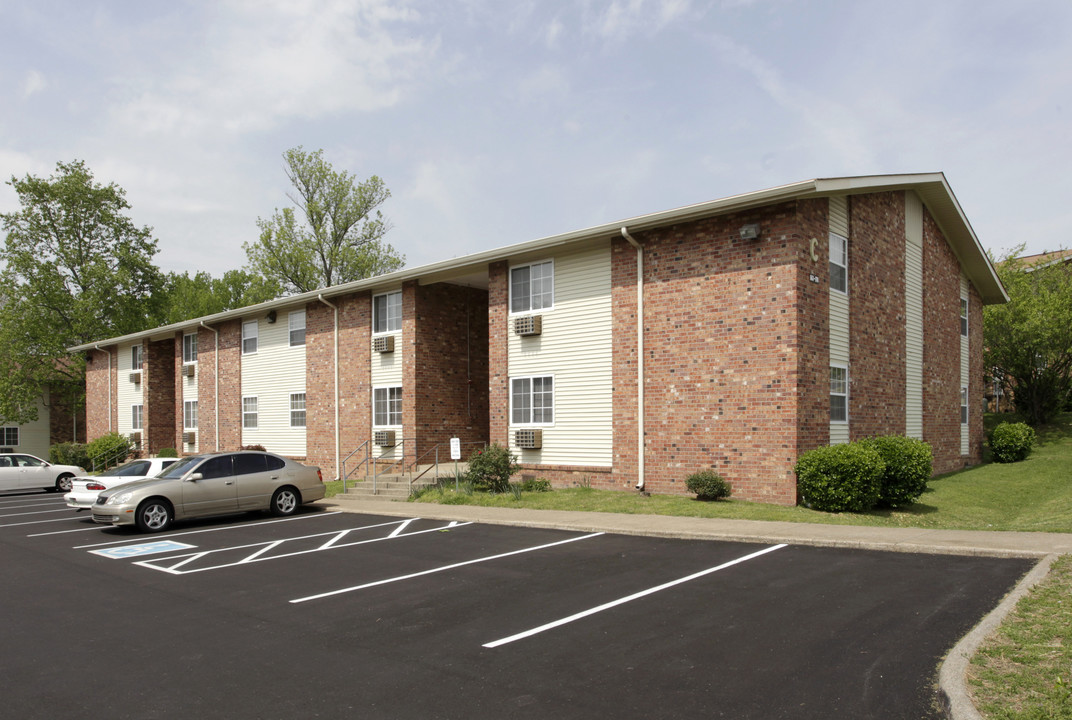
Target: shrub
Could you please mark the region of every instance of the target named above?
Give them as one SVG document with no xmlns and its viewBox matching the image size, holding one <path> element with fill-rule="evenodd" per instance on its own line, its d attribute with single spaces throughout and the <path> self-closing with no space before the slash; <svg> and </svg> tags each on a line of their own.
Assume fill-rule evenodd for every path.
<svg viewBox="0 0 1072 720">
<path fill-rule="evenodd" d="M 1015 423 L 1001 422 L 991 433 L 989 440 L 994 462 L 1007 463 L 1022 461 L 1029 455 L 1037 439 L 1034 429 L 1022 422 Z"/>
<path fill-rule="evenodd" d="M 833 512 L 850 511 L 858 512 L 870 509 L 876 504 L 880 495 L 884 463 L 878 451 L 860 442 L 816 448 L 801 455 L 795 467 L 798 481 L 798 491 L 804 504 L 814 509 Z"/>
<path fill-rule="evenodd" d="M 521 469 L 517 462 L 517 458 L 507 449 L 497 444 L 493 444 L 485 448 L 476 450 L 468 458 L 468 479 L 477 488 L 496 493 L 506 493 L 509 489 L 509 478 Z"/>
<path fill-rule="evenodd" d="M 158 456 L 162 458 L 172 458 L 179 457 L 175 448 L 164 448 L 159 451 Z"/>
<path fill-rule="evenodd" d="M 550 481 L 540 478 L 524 478 L 519 485 L 520 489 L 525 492 L 550 492 L 552 489 Z"/>
<path fill-rule="evenodd" d="M 134 451 L 134 444 L 128 437 L 115 432 L 111 432 L 97 438 L 87 444 L 86 450 L 89 461 L 92 466 L 91 470 L 98 471 L 119 464 L 126 460 Z"/>
<path fill-rule="evenodd" d="M 249 445 L 241 446 L 239 450 L 248 451 L 257 451 L 266 452 L 265 446 L 258 444 Z"/>
<path fill-rule="evenodd" d="M 708 469 L 693 474 L 686 479 L 686 487 L 689 491 L 696 494 L 699 501 L 716 500 L 729 497 L 731 493 L 731 489 L 729 485 L 716 471 Z"/>
<path fill-rule="evenodd" d="M 877 451 L 885 464 L 878 503 L 892 507 L 909 505 L 919 498 L 926 490 L 928 481 L 932 474 L 933 457 L 930 445 L 918 439 L 901 436 L 886 436 L 867 439 L 861 442 Z"/>
<path fill-rule="evenodd" d="M 54 464 L 72 465 L 88 469 L 90 466 L 85 444 L 69 442 L 71 443 L 58 443 L 49 447 L 49 461 Z"/>
</svg>

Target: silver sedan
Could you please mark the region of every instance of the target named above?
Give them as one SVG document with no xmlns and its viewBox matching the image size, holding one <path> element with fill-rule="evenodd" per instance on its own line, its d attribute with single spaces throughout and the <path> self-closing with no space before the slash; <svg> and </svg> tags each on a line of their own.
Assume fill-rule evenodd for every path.
<svg viewBox="0 0 1072 720">
<path fill-rule="evenodd" d="M 191 455 L 170 466 L 156 477 L 131 483 L 100 493 L 91 511 L 94 522 L 116 526 L 135 525 L 143 532 L 159 532 L 169 527 L 174 520 L 257 510 L 267 510 L 278 516 L 292 515 L 304 503 L 310 503 L 325 497 L 325 490 L 320 469 L 269 453 L 252 451 Z"/>
</svg>

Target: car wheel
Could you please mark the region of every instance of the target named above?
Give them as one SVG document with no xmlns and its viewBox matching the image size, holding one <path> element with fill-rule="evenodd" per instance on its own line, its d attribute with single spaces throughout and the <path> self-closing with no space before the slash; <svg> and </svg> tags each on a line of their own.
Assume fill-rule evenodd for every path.
<svg viewBox="0 0 1072 720">
<path fill-rule="evenodd" d="M 285 516 L 294 514 L 300 504 L 300 495 L 296 489 L 288 486 L 277 489 L 271 499 L 269 511 L 276 516 Z"/>
<path fill-rule="evenodd" d="M 138 529 L 144 532 L 159 532 L 168 528 L 172 522 L 174 516 L 172 506 L 165 500 L 152 498 L 142 502 L 137 508 L 135 519 Z"/>
<path fill-rule="evenodd" d="M 55 484 L 55 491 L 65 493 L 72 491 L 72 481 L 74 476 L 70 474 L 65 474 L 58 477 Z"/>
</svg>

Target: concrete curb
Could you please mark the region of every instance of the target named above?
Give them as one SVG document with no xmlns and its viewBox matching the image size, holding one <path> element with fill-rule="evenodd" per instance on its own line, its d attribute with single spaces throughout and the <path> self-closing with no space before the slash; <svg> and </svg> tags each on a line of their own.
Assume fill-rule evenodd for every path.
<svg viewBox="0 0 1072 720">
<path fill-rule="evenodd" d="M 1054 553 L 1043 558 L 1005 597 L 1000 604 L 954 646 L 941 666 L 939 674 L 939 691 L 942 704 L 947 716 L 952 720 L 984 720 L 971 698 L 967 685 L 966 675 L 971 660 L 984 640 L 995 631 L 1028 591 L 1047 576 L 1053 563 L 1059 556 Z"/>
</svg>

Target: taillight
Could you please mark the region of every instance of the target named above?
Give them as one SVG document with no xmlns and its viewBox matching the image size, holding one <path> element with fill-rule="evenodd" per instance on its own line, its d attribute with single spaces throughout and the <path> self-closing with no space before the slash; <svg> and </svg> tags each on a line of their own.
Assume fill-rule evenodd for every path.
<svg viewBox="0 0 1072 720">
<path fill-rule="evenodd" d="M 106 489 L 106 485 L 99 483 L 87 483 L 86 489 L 92 491 L 102 491 Z"/>
<path fill-rule="evenodd" d="M 317 467 L 317 472 L 318 478 L 321 483 L 323 483 L 323 479 L 321 470 Z"/>
</svg>

